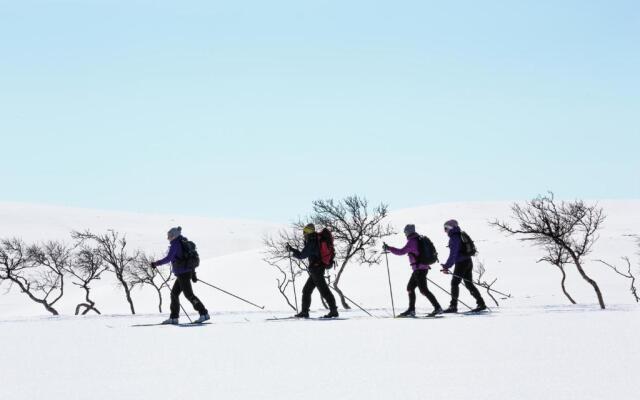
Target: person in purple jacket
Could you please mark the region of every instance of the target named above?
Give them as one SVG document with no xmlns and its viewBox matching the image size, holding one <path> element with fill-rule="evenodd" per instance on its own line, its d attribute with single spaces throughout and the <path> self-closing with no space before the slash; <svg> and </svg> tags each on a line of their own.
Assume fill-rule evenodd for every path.
<svg viewBox="0 0 640 400">
<path fill-rule="evenodd" d="M 168 231 L 167 238 L 170 242 L 169 252 L 165 258 L 151 263 L 151 267 L 154 268 L 168 263 L 172 263 L 172 272 L 177 277 L 171 292 L 170 317 L 161 324 L 178 324 L 180 308 L 179 296 L 182 292 L 193 306 L 195 310 L 199 312 L 200 316 L 194 323 L 202 323 L 210 319 L 208 312 L 204 305 L 195 295 L 193 291 L 191 282 L 197 282 L 196 274 L 194 269 L 190 268 L 181 260 L 183 251 L 182 241 L 187 239 L 181 235 L 182 227 L 176 227 Z"/>
<path fill-rule="evenodd" d="M 450 268 L 455 265 L 453 276 L 451 283 L 451 302 L 449 308 L 444 311 L 444 313 L 457 313 L 457 309 L 459 293 L 459 286 L 463 279 L 466 287 L 477 302 L 477 308 L 471 312 L 480 312 L 486 310 L 487 308 L 481 294 L 473 283 L 473 264 L 472 257 L 464 254 L 462 250 L 463 245 L 461 236 L 462 232 L 456 220 L 450 220 L 444 223 L 444 229 L 449 237 L 449 244 L 450 254 L 445 264 L 442 264 L 442 272 L 446 274 L 450 274 Z"/>
<path fill-rule="evenodd" d="M 420 245 L 419 244 L 419 235 L 416 231 L 414 225 L 409 224 L 404 228 L 404 232 L 407 238 L 407 242 L 405 246 L 400 249 L 390 246 L 385 243 L 383 245 L 383 249 L 390 252 L 395 255 L 404 255 L 408 254 L 409 259 L 413 272 L 407 286 L 407 290 L 409 298 L 409 308 L 404 312 L 398 315 L 400 317 L 415 317 L 415 310 L 416 298 L 415 289 L 418 288 L 423 295 L 425 295 L 435 309 L 428 316 L 432 317 L 442 313 L 443 311 L 435 296 L 429 290 L 427 286 L 427 276 L 430 266 L 425 264 L 420 264 L 418 261 Z"/>
</svg>

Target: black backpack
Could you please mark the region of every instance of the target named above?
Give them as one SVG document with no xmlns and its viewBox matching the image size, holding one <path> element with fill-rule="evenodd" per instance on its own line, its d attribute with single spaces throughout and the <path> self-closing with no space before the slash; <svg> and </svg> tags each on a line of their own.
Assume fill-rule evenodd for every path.
<svg viewBox="0 0 640 400">
<path fill-rule="evenodd" d="M 461 242 L 460 255 L 472 257 L 477 254 L 477 249 L 474 242 L 466 232 L 462 231 L 460 233 Z"/>
<path fill-rule="evenodd" d="M 178 258 L 176 262 L 179 267 L 185 267 L 190 269 L 194 269 L 198 267 L 200 263 L 200 259 L 194 242 L 190 241 L 186 237 L 181 237 L 180 241 L 182 249 L 182 255 Z"/>
<path fill-rule="evenodd" d="M 419 236 L 418 241 L 418 246 L 419 252 L 416 258 L 416 263 L 423 265 L 430 265 L 434 264 L 439 261 L 437 251 L 432 241 L 428 237 L 424 236 Z"/>
</svg>

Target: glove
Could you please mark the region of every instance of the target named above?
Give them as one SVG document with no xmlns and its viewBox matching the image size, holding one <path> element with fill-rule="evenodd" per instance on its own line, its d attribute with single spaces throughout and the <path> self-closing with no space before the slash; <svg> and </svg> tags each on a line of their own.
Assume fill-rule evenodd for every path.
<svg viewBox="0 0 640 400">
<path fill-rule="evenodd" d="M 287 243 L 286 248 L 288 252 L 291 252 L 293 249 L 289 243 Z"/>
<path fill-rule="evenodd" d="M 197 283 L 198 281 L 198 279 L 195 271 L 193 271 L 191 275 L 191 279 L 193 283 Z"/>
<path fill-rule="evenodd" d="M 383 251 L 388 251 L 389 246 L 385 243 L 383 243 L 383 247 L 382 245 Z"/>
<path fill-rule="evenodd" d="M 151 268 L 155 269 L 157 266 L 155 262 L 151 262 L 150 265 Z"/>
<path fill-rule="evenodd" d="M 442 266 L 441 272 L 444 274 L 450 274 L 449 268 L 448 268 L 443 265 Z"/>
</svg>

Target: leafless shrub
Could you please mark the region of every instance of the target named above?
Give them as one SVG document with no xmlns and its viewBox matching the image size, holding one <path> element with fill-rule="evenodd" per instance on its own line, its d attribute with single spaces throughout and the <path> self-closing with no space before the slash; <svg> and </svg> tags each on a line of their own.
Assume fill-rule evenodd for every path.
<svg viewBox="0 0 640 400">
<path fill-rule="evenodd" d="M 561 283 L 561 288 L 564 294 L 572 304 L 576 304 L 575 300 L 571 296 L 566 288 L 566 276 L 565 265 L 570 264 L 570 257 L 568 253 L 562 246 L 555 243 L 544 246 L 547 253 L 548 254 L 537 262 L 546 262 L 551 264 L 557 267 L 560 271 L 562 276 Z"/>
<path fill-rule="evenodd" d="M 93 244 L 96 250 L 97 255 L 108 267 L 110 272 L 114 273 L 121 287 L 123 288 L 126 300 L 128 303 L 132 314 L 136 314 L 131 294 L 132 289 L 134 285 L 131 279 L 130 272 L 132 265 L 138 257 L 139 251 L 129 252 L 127 248 L 127 243 L 126 236 L 112 230 L 102 234 L 95 234 L 88 230 L 82 232 L 76 231 L 72 232 L 72 237 L 81 244 Z"/>
<path fill-rule="evenodd" d="M 545 196 L 540 196 L 528 202 L 523 206 L 516 204 L 512 205 L 512 214 L 516 225 L 513 227 L 505 222 L 495 221 L 491 224 L 504 232 L 513 235 L 519 235 L 522 241 L 529 241 L 544 248 L 555 245 L 561 247 L 576 267 L 581 276 L 592 286 L 597 296 L 600 307 L 604 309 L 605 305 L 601 291 L 596 281 L 588 276 L 583 267 L 583 257 L 589 254 L 594 244 L 599 239 L 598 232 L 605 219 L 602 208 L 596 205 L 588 205 L 580 200 L 556 203 L 552 192 Z"/>
<path fill-rule="evenodd" d="M 77 304 L 75 311 L 75 315 L 79 315 L 81 311 L 83 316 L 92 311 L 98 314 L 101 314 L 95 304 L 97 304 L 90 297 L 90 284 L 94 281 L 100 279 L 102 273 L 106 271 L 108 267 L 98 253 L 96 249 L 85 246 L 80 246 L 79 250 L 74 255 L 73 260 L 68 267 L 67 272 L 71 275 L 73 284 L 83 289 L 85 293 L 85 297 L 84 302 Z"/>
<path fill-rule="evenodd" d="M 54 306 L 64 295 L 64 281 L 65 269 L 70 259 L 70 249 L 63 244 L 56 242 L 49 242 L 42 245 L 32 245 L 28 246 L 20 239 L 13 238 L 0 240 L 0 280 L 5 280 L 18 286 L 22 292 L 35 302 L 42 305 L 47 311 L 54 315 L 60 315 Z"/>
<path fill-rule="evenodd" d="M 478 261 L 474 270 L 477 276 L 475 284 L 486 289 L 488 296 L 493 300 L 497 307 L 499 307 L 499 303 L 493 294 L 492 286 L 496 283 L 498 279 L 494 278 L 490 283 L 485 279 L 486 269 L 485 265 L 483 261 Z"/>
<path fill-rule="evenodd" d="M 143 253 L 139 253 L 130 265 L 129 273 L 132 287 L 137 285 L 142 286 L 150 286 L 154 288 L 158 297 L 158 309 L 161 314 L 163 311 L 163 289 L 166 288 L 170 290 L 168 283 L 171 279 L 171 275 L 162 276 L 155 268 L 150 268 L 151 261 L 155 259 Z"/>
<path fill-rule="evenodd" d="M 619 275 L 630 280 L 630 291 L 636 302 L 640 302 L 640 298 L 638 295 L 638 291 L 635 283 L 637 278 L 632 271 L 632 263 L 628 257 L 622 257 L 622 259 L 626 264 L 626 272 L 624 272 L 613 265 L 602 260 L 595 260 L 605 265 Z"/>
<path fill-rule="evenodd" d="M 276 278 L 277 286 L 279 292 L 285 300 L 288 306 L 294 310 L 298 311 L 296 289 L 295 284 L 297 279 L 306 272 L 308 266 L 305 260 L 299 260 L 292 257 L 287 249 L 287 244 L 291 244 L 294 247 L 301 248 L 305 245 L 300 235 L 295 232 L 281 231 L 272 237 L 266 237 L 264 240 L 265 249 L 262 260 L 279 271 L 280 277 Z M 290 294 L 288 290 L 289 286 L 293 287 Z M 294 296 L 292 301 L 290 296 Z"/>
</svg>

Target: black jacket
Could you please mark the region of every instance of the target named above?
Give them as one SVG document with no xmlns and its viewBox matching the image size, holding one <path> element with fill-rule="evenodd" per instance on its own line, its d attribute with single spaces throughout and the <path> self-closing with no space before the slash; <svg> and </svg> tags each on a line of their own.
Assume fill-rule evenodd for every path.
<svg viewBox="0 0 640 400">
<path fill-rule="evenodd" d="M 296 249 L 292 249 L 293 256 L 299 259 L 309 259 L 309 265 L 312 267 L 318 266 L 322 266 L 321 258 L 318 235 L 317 233 L 311 233 L 305 240 L 305 244 L 304 248 L 300 251 Z"/>
</svg>

